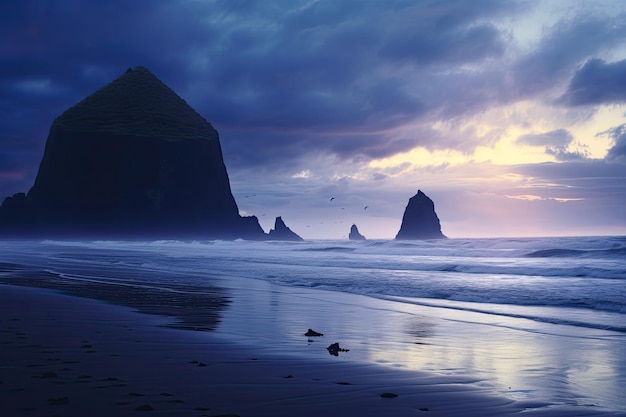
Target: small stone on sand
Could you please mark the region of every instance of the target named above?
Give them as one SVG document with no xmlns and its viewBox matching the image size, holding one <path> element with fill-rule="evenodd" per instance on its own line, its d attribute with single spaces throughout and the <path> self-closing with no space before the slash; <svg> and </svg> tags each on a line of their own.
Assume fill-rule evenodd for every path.
<svg viewBox="0 0 626 417">
<path fill-rule="evenodd" d="M 310 337 L 318 337 L 323 336 L 323 333 L 320 333 L 313 330 L 309 328 L 307 332 L 303 335 Z"/>
<path fill-rule="evenodd" d="M 333 343 L 327 347 L 327 349 L 330 354 L 334 356 L 338 356 L 339 354 L 339 352 L 347 352 L 350 350 L 348 349 L 344 349 L 339 346 L 339 343 Z"/>
</svg>

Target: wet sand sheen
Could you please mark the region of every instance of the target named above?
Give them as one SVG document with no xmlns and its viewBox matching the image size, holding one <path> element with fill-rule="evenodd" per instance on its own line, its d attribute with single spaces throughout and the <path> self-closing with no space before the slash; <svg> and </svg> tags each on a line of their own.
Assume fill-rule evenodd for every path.
<svg viewBox="0 0 626 417">
<path fill-rule="evenodd" d="M 471 384 L 469 379 L 398 370 L 372 365 L 277 354 L 276 350 L 259 346 L 235 344 L 206 332 L 193 332 L 162 327 L 174 323 L 171 318 L 135 313 L 129 308 L 118 307 L 98 301 L 58 294 L 47 290 L 0 285 L 0 342 L 2 346 L 0 398 L 7 415 L 134 415 L 142 411 L 156 411 L 161 415 L 217 416 L 222 415 L 258 416 L 343 416 L 347 415 L 376 416 L 386 415 L 403 416 L 427 415 L 499 416 L 516 414 L 527 407 L 538 407 L 546 404 L 523 403 L 491 395 Z M 528 415 L 604 415 L 589 409 L 567 411 L 542 407 L 528 409 Z"/>
</svg>

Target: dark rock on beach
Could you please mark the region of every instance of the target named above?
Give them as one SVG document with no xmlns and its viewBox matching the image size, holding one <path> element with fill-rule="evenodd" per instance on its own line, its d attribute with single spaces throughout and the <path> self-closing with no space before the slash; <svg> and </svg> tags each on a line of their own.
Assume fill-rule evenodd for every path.
<svg viewBox="0 0 626 417">
<path fill-rule="evenodd" d="M 274 229 L 271 229 L 268 235 L 268 240 L 285 241 L 303 241 L 303 239 L 289 228 L 286 225 L 280 216 L 276 217 Z"/>
<path fill-rule="evenodd" d="M 0 233 L 51 235 L 153 235 L 159 237 L 236 238 L 262 239 L 266 237 L 256 217 L 242 217 L 232 194 L 217 131 L 180 97 L 146 68 L 135 67 L 61 114 L 51 126 L 44 153 L 34 185 L 27 194 L 19 193 L 5 199 L 0 209 Z"/>
<path fill-rule="evenodd" d="M 330 355 L 337 356 L 339 356 L 339 353 L 342 352 L 349 352 L 349 349 L 344 349 L 340 347 L 339 343 L 333 343 L 327 347 L 327 349 Z"/>
<path fill-rule="evenodd" d="M 350 239 L 348 240 L 366 240 L 365 236 L 361 234 L 360 233 L 356 225 L 354 223 L 351 227 L 348 238 Z"/>
<path fill-rule="evenodd" d="M 323 333 L 320 333 L 315 331 L 311 329 L 307 329 L 309 330 L 303 335 L 310 337 L 319 337 L 323 336 Z"/>
<path fill-rule="evenodd" d="M 406 206 L 402 221 L 401 227 L 395 238 L 397 240 L 443 239 L 447 237 L 442 233 L 440 222 L 435 210 L 433 201 L 419 189 L 417 194 L 409 199 L 408 205 Z"/>
</svg>

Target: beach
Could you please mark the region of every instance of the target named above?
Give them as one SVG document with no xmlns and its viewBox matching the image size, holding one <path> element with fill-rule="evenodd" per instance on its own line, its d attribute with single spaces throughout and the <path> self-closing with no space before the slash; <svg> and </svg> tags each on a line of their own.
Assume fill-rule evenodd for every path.
<svg viewBox="0 0 626 417">
<path fill-rule="evenodd" d="M 299 336 L 312 353 L 309 358 L 302 355 L 279 354 L 281 341 L 276 341 L 277 349 L 232 342 L 209 333 L 164 327 L 172 323 L 172 318 L 145 314 L 96 300 L 64 295 L 44 289 L 2 285 L 0 291 L 2 334 L 2 369 L 0 389 L 4 415 L 19 416 L 132 415 L 145 410 L 157 415 L 224 416 L 317 416 L 321 415 L 402 416 L 428 415 L 439 416 L 498 416 L 519 414 L 558 416 L 611 415 L 587 408 L 579 409 L 553 407 L 543 402 L 517 401 L 492 394 L 489 389 L 480 389 L 471 375 L 455 377 L 389 368 L 381 365 L 322 359 L 327 342 L 304 337 L 304 328 Z M 287 343 L 282 351 L 292 351 Z"/>
<path fill-rule="evenodd" d="M 479 304 L 486 311 L 445 300 L 394 296 L 381 298 L 311 287 L 280 285 L 256 278 L 265 268 L 277 276 L 304 279 L 311 272 L 321 281 L 327 273 L 340 280 L 335 268 L 295 266 L 302 260 L 315 264 L 317 258 L 301 254 L 302 245 L 290 247 L 292 257 L 274 263 L 267 253 L 258 255 L 264 247 L 246 243 L 176 244 L 71 243 L 47 242 L 5 245 L 0 272 L 0 326 L 1 344 L 0 403 L 6 416 L 133 416 L 140 412 L 170 416 L 417 416 L 501 416 L 522 414 L 532 416 L 626 416 L 621 399 L 623 376 L 623 334 L 618 330 L 528 319 L 537 315 L 550 319 L 556 312 L 548 308 Z M 582 323 L 588 313 L 562 307 L 557 311 Z M 616 327 L 613 316 L 602 313 L 592 319 Z M 334 255 L 336 262 L 353 262 L 357 255 Z M 365 277 L 366 271 L 351 266 L 349 270 Z M 281 257 L 285 254 L 272 243 L 271 251 Z M 309 328 L 324 335 L 305 336 Z M 337 351 L 326 349 L 337 343 Z"/>
<path fill-rule="evenodd" d="M 510 400 L 487 396 L 468 387 L 462 382 L 426 375 L 413 375 L 385 370 L 375 366 L 359 366 L 284 356 L 234 344 L 196 332 L 163 328 L 169 319 L 135 313 L 130 309 L 112 306 L 97 301 L 62 295 L 44 290 L 3 285 L 0 291 L 2 314 L 2 406 L 4 415 L 91 415 L 95 416 L 136 415 L 136 411 L 152 411 L 161 415 L 247 415 L 256 416 L 321 415 L 414 415 L 421 408 L 430 415 L 499 415 L 517 411 Z M 386 391 L 398 394 L 396 398 L 381 398 Z"/>
</svg>

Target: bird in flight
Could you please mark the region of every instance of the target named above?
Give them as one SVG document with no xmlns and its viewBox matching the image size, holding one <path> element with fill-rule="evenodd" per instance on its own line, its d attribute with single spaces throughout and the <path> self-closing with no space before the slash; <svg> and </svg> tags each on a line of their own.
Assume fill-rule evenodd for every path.
<svg viewBox="0 0 626 417">
<path fill-rule="evenodd" d="M 368 210 L 366 209 L 370 206 L 366 206 L 365 205 L 364 210 Z"/>
<path fill-rule="evenodd" d="M 332 197 L 331 196 L 330 201 L 332 201 L 336 198 L 334 197 Z"/>
</svg>

